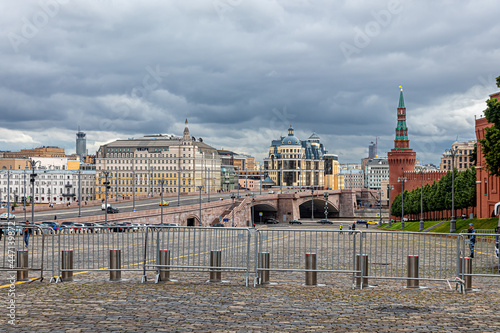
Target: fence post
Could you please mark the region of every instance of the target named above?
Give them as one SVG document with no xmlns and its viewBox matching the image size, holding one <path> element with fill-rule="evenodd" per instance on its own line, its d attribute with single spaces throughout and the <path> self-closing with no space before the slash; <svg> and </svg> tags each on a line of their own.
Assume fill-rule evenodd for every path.
<svg viewBox="0 0 500 333">
<path fill-rule="evenodd" d="M 110 272 L 110 280 L 113 281 L 117 281 L 121 280 L 121 250 L 119 249 L 111 249 L 109 254 L 110 258 L 109 257 L 111 271 Z"/>
<path fill-rule="evenodd" d="M 165 266 L 170 265 L 170 250 L 165 249 L 161 249 L 160 251 L 159 249 L 160 266 Z M 169 281 L 170 277 L 170 269 L 168 268 L 160 267 L 159 270 L 159 281 Z"/>
<path fill-rule="evenodd" d="M 18 250 L 17 253 L 17 268 L 18 266 L 17 275 L 17 281 L 24 281 L 28 279 L 28 269 L 27 271 L 28 265 L 28 250 Z"/>
<path fill-rule="evenodd" d="M 464 276 L 465 286 L 465 291 L 471 291 L 472 289 L 472 276 L 469 274 L 472 274 L 472 258 L 468 257 L 464 257 L 466 258 L 461 258 L 459 268 L 461 277 L 462 276 Z M 461 266 L 464 265 L 464 267 Z"/>
<path fill-rule="evenodd" d="M 356 257 L 356 271 L 361 271 L 356 273 L 356 288 L 358 288 L 362 289 L 363 286 L 368 286 L 368 277 L 364 277 L 368 275 L 368 254 L 357 254 Z"/>
<path fill-rule="evenodd" d="M 305 279 L 305 284 L 309 286 L 310 285 L 317 285 L 317 272 L 315 271 L 317 266 L 317 262 L 316 253 L 306 253 L 306 258 L 305 256 L 306 261 L 305 266 L 306 266 Z M 311 270 L 312 271 L 307 271 L 307 270 Z"/>
<path fill-rule="evenodd" d="M 419 279 L 418 281 L 419 273 L 419 256 L 417 255 L 408 255 L 407 262 L 407 275 L 409 279 L 407 281 L 407 288 L 419 288 Z"/>
<path fill-rule="evenodd" d="M 270 265 L 270 253 L 268 252 L 263 252 L 259 253 L 259 268 L 265 269 L 269 269 Z M 259 272 L 259 278 L 260 284 L 269 284 L 270 272 L 269 270 L 262 270 L 260 271 Z"/>
<path fill-rule="evenodd" d="M 62 281 L 73 281 L 73 250 L 62 250 L 61 253 L 61 277 Z"/>
<path fill-rule="evenodd" d="M 221 251 L 219 250 L 212 250 L 210 254 L 210 266 L 212 267 L 210 270 L 210 282 L 221 282 L 221 270 L 220 268 L 222 264 L 221 259 Z"/>
</svg>

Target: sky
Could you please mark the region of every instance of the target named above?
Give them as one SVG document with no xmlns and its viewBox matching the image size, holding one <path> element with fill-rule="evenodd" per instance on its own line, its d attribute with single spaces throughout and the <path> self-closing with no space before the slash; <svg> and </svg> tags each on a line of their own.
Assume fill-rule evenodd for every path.
<svg viewBox="0 0 500 333">
<path fill-rule="evenodd" d="M 495 84 L 495 78 L 500 75 L 500 46 L 498 42 L 500 2 L 492 0 L 452 1 L 213 0 L 170 1 L 66 0 L 0 0 L 1 19 L 0 24 L 0 150 L 17 150 L 42 146 L 58 146 L 73 154 L 78 127 L 86 133 L 88 153 L 94 154 L 101 145 L 111 141 L 158 133 L 182 135 L 187 116 L 191 135 L 214 147 L 251 155 L 260 160 L 266 158 L 272 140 L 287 134 L 288 126 L 293 125 L 297 138 L 305 140 L 315 131 L 329 153 L 338 154 L 340 163 L 354 163 L 367 156 L 369 142 L 378 140 L 378 154 L 384 157 L 393 146 L 400 84 L 404 90 L 410 145 L 422 163 L 439 164 L 441 154 L 454 142 L 475 139 L 474 119 L 481 116 L 487 96 L 500 90 Z"/>
</svg>

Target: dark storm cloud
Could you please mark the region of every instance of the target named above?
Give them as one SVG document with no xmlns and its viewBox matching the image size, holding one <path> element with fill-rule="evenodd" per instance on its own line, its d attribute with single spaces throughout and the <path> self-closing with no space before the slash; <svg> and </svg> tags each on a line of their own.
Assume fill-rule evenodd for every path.
<svg viewBox="0 0 500 333">
<path fill-rule="evenodd" d="M 18 3 L 3 1 L 0 6 L 5 18 L 0 25 L 5 37 L 0 43 L 0 110 L 2 121 L 1 149 L 19 149 L 27 146 L 53 144 L 73 150 L 77 125 L 87 132 L 90 152 L 106 141 L 152 133 L 182 134 L 184 116 L 189 118 L 191 134 L 212 145 L 255 155 L 259 160 L 265 156 L 271 140 L 285 134 L 289 125 L 293 124 L 300 138 L 305 140 L 313 131 L 319 134 L 330 153 L 338 153 L 344 162 L 355 162 L 366 155 L 369 142 L 379 137 L 379 154 L 384 155 L 392 146 L 400 84 L 404 85 L 411 145 L 425 162 L 438 162 L 439 155 L 458 137 L 463 140 L 474 138 L 473 116 L 482 112 L 488 94 L 495 92 L 494 77 L 500 75 L 498 63 L 500 52 L 496 42 L 499 25 L 496 16 L 500 6 L 494 1 L 433 2 L 296 0 L 292 1 L 261 0 L 161 1 L 93 1 L 41 0 Z"/>
</svg>

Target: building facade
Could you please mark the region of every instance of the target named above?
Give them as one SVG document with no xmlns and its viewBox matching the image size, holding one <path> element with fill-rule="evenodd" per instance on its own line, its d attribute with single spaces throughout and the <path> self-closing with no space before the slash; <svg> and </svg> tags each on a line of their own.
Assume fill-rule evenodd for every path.
<svg viewBox="0 0 500 333">
<path fill-rule="evenodd" d="M 477 143 L 476 183 L 476 203 L 477 218 L 486 218 L 494 216 L 494 205 L 500 201 L 500 177 L 490 175 L 487 169 L 486 163 L 479 140 L 484 139 L 485 137 L 485 132 L 486 128 L 490 127 L 494 124 L 488 122 L 486 118 L 483 117 L 475 120 L 475 128 Z M 490 99 L 500 100 L 500 92 L 490 95 Z"/>
<path fill-rule="evenodd" d="M 35 178 L 33 199 L 35 203 L 56 203 L 77 202 L 80 194 L 82 200 L 95 200 L 95 171 L 59 170 L 35 169 Z M 31 203 L 32 193 L 30 178 L 31 170 L 11 170 L 7 171 L 0 171 L 0 196 L 2 203 L 7 201 L 21 203 L 25 200 Z"/>
<path fill-rule="evenodd" d="M 102 146 L 98 150 L 96 160 L 96 173 L 97 199 L 105 199 L 105 188 L 104 184 L 107 173 L 110 186 L 108 193 L 108 198 L 121 197 L 129 197 L 133 195 L 151 195 L 160 194 L 162 186 L 164 192 L 175 193 L 190 193 L 198 191 L 201 185 L 203 191 L 218 191 L 221 187 L 221 162 L 216 149 L 190 136 L 187 119 L 186 119 L 183 137 L 178 137 L 171 135 L 162 135 L 146 136 L 140 139 L 118 140 Z"/>
<path fill-rule="evenodd" d="M 454 142 L 451 147 L 456 150 L 454 165 L 458 171 L 464 171 L 472 166 L 471 155 L 473 154 L 474 148 L 476 144 L 476 140 L 470 140 L 466 142 Z M 452 169 L 452 156 L 449 151 L 445 151 L 441 159 L 440 166 L 440 170 L 448 171 Z"/>
<path fill-rule="evenodd" d="M 382 185 L 382 181 L 389 179 L 389 165 L 387 159 L 379 158 L 375 158 L 369 160 L 366 164 L 364 172 L 364 187 L 370 189 L 380 190 Z"/>
<path fill-rule="evenodd" d="M 291 125 L 288 131 L 288 136 L 282 137 L 278 140 L 273 140 L 270 148 L 268 157 L 264 161 L 264 167 L 268 175 L 276 186 L 303 187 L 308 187 L 312 186 L 321 187 L 325 187 L 324 176 L 324 161 L 323 156 L 326 152 L 318 136 L 314 133 L 305 141 L 299 140 L 294 134 L 294 130 Z"/>
</svg>

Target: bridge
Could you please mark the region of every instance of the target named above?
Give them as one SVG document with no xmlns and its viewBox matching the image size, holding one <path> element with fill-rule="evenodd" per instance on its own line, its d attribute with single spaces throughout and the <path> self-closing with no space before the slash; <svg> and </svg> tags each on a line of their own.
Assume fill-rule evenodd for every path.
<svg viewBox="0 0 500 333">
<path fill-rule="evenodd" d="M 346 189 L 342 190 L 328 190 L 314 191 L 313 195 L 310 190 L 289 192 L 280 194 L 266 194 L 252 196 L 243 192 L 241 198 L 234 198 L 234 214 L 233 210 L 233 201 L 228 199 L 176 207 L 163 207 L 163 223 L 176 223 L 182 226 L 210 226 L 222 220 L 226 220 L 225 226 L 232 226 L 234 221 L 234 226 L 249 226 L 254 222 L 264 221 L 269 218 L 275 218 L 280 222 L 287 222 L 293 219 L 310 218 L 320 219 L 325 218 L 325 205 L 327 208 L 328 218 L 355 218 L 357 204 L 363 200 L 374 200 L 377 194 L 375 191 L 364 189 Z M 158 224 L 161 220 L 161 208 L 147 210 L 114 214 L 108 214 L 108 222 L 126 222 Z M 74 222 L 104 222 L 104 215 L 65 219 Z"/>
</svg>

